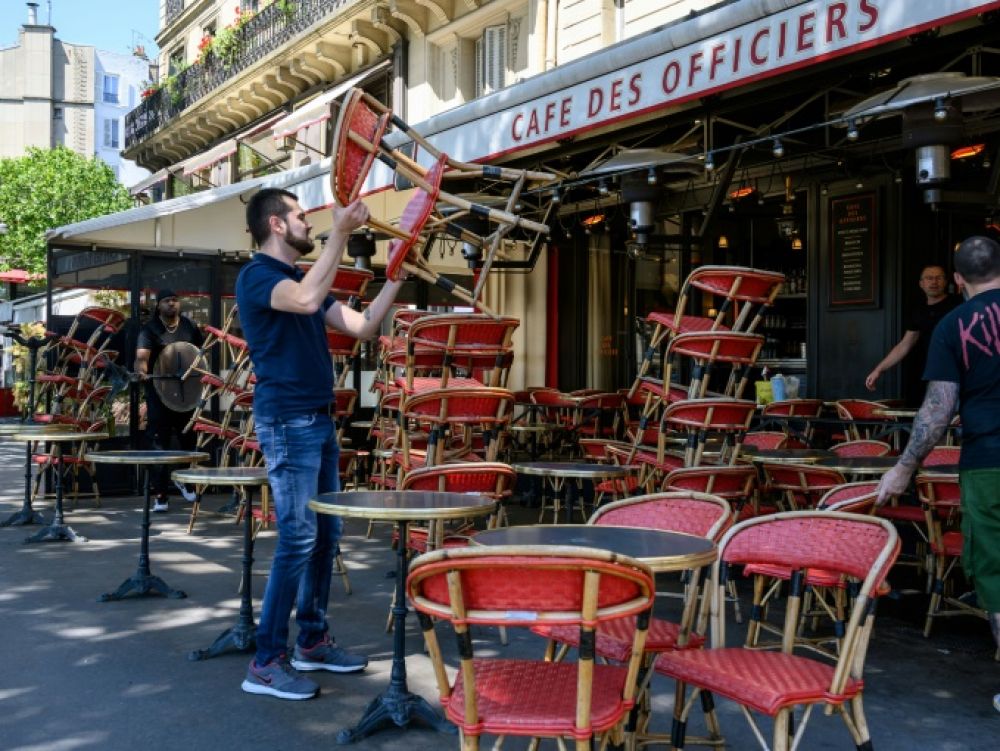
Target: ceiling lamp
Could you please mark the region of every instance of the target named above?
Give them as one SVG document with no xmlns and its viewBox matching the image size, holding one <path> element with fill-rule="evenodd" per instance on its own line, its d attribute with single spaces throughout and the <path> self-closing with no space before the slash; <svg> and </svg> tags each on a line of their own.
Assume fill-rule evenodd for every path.
<svg viewBox="0 0 1000 751">
<path fill-rule="evenodd" d="M 704 163 L 704 168 L 706 172 L 712 172 L 715 168 L 714 157 L 713 152 L 710 151 L 706 153 Z"/>
<path fill-rule="evenodd" d="M 791 241 L 791 249 L 794 251 L 799 251 L 803 250 L 803 243 L 801 237 L 794 235 Z"/>
<path fill-rule="evenodd" d="M 730 199 L 737 200 L 746 197 L 754 193 L 754 188 L 751 186 L 743 186 L 733 190 L 728 194 Z"/>
<path fill-rule="evenodd" d="M 985 144 L 982 143 L 976 144 L 958 147 L 951 152 L 951 160 L 961 160 L 977 156 L 985 150 Z"/>
<path fill-rule="evenodd" d="M 785 152 L 782 142 L 778 137 L 773 139 L 772 153 L 774 157 L 779 159 L 783 157 Z"/>
<path fill-rule="evenodd" d="M 592 227 L 603 224 L 605 220 L 605 214 L 601 213 L 597 213 L 584 218 L 580 223 L 585 227 Z"/>
<path fill-rule="evenodd" d="M 717 242 L 717 247 L 722 250 L 725 250 L 729 248 L 729 243 L 727 235 L 720 235 Z"/>
</svg>

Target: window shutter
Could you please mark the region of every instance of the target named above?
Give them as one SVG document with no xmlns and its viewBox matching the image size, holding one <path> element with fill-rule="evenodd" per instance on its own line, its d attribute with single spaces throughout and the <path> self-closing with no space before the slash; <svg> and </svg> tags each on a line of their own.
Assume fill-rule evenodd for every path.
<svg viewBox="0 0 1000 751">
<path fill-rule="evenodd" d="M 477 66 L 477 97 L 484 95 L 503 88 L 506 84 L 507 53 L 506 46 L 507 29 L 505 24 L 487 27 L 484 31 L 482 36 L 477 42 L 477 52 L 476 56 Z"/>
</svg>

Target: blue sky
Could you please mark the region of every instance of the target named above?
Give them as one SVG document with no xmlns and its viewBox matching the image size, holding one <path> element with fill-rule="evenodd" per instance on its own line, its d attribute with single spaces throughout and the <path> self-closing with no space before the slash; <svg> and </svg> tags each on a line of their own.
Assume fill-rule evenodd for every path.
<svg viewBox="0 0 1000 751">
<path fill-rule="evenodd" d="M 51 6 L 51 23 L 56 29 L 56 36 L 65 42 L 93 45 L 99 49 L 122 53 L 130 52 L 134 44 L 142 44 L 151 58 L 156 50 L 154 38 L 158 30 L 159 0 L 50 0 L 38 0 L 38 23 L 48 23 Z M 0 0 L 0 17 L 3 21 L 0 33 L 0 42 L 4 46 L 16 44 L 20 27 L 27 21 L 28 12 L 25 0 Z"/>
</svg>

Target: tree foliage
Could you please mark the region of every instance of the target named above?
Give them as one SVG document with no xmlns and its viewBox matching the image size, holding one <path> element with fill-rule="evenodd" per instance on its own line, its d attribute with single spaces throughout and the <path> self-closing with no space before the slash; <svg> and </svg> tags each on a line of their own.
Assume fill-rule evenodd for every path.
<svg viewBox="0 0 1000 751">
<path fill-rule="evenodd" d="M 0 270 L 23 269 L 35 273 L 45 273 L 46 230 L 130 208 L 132 204 L 127 189 L 118 182 L 110 166 L 96 158 L 86 158 L 63 146 L 50 149 L 32 147 L 21 157 L 0 159 L 0 218 L 8 227 L 7 233 L 0 236 Z"/>
</svg>

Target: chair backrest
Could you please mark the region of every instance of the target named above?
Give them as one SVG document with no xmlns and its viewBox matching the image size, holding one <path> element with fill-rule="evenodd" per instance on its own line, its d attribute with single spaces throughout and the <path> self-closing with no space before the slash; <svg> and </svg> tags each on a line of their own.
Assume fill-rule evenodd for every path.
<svg viewBox="0 0 1000 751">
<path fill-rule="evenodd" d="M 799 619 L 799 603 L 805 571 L 810 568 L 822 569 L 860 582 L 831 684 L 834 693 L 840 693 L 848 676 L 860 677 L 871 619 L 871 603 L 899 553 L 899 538 L 891 522 L 872 516 L 813 510 L 781 513 L 749 519 L 734 526 L 719 543 L 719 560 L 713 569 L 713 646 L 725 645 L 725 624 L 722 612 L 725 583 L 729 566 L 741 567 L 749 563 L 774 565 L 792 569 L 791 594 L 787 602 L 783 651 L 791 652 Z"/>
<path fill-rule="evenodd" d="M 712 367 L 717 363 L 730 364 L 733 368 L 722 395 L 739 398 L 747 385 L 749 374 L 749 366 L 755 362 L 766 340 L 762 335 L 724 331 L 682 333 L 671 339 L 664 352 L 664 382 L 670 382 L 674 359 L 678 355 L 692 359 L 696 365 L 692 370 L 688 393 L 691 398 L 705 397 Z"/>
<path fill-rule="evenodd" d="M 790 399 L 772 402 L 763 406 L 762 415 L 766 416 L 770 415 L 781 416 L 799 417 L 818 418 L 824 406 L 823 401 L 818 399 Z"/>
<path fill-rule="evenodd" d="M 934 446 L 922 462 L 922 466 L 926 467 L 950 464 L 958 464 L 960 459 L 961 446 Z"/>
<path fill-rule="evenodd" d="M 892 451 L 892 447 L 889 443 L 882 441 L 867 439 L 846 441 L 832 445 L 829 450 L 840 457 L 877 457 L 886 456 Z"/>
<path fill-rule="evenodd" d="M 879 402 L 857 399 L 842 399 L 835 402 L 838 415 L 842 420 L 894 421 L 895 418 L 882 415 L 881 412 L 886 409 L 886 405 Z"/>
<path fill-rule="evenodd" d="M 748 499 L 752 493 L 757 479 L 756 469 L 752 465 L 739 464 L 726 467 L 684 467 L 672 470 L 663 481 L 664 489 L 684 490 L 710 494 L 730 500 L 741 501 Z"/>
<path fill-rule="evenodd" d="M 605 504 L 595 511 L 587 523 L 596 525 L 640 527 L 691 534 L 716 541 L 733 523 L 733 513 L 728 503 L 718 496 L 690 491 L 668 491 L 633 497 Z"/>
<path fill-rule="evenodd" d="M 915 481 L 917 493 L 919 500 L 933 511 L 948 513 L 956 511 L 960 508 L 961 497 L 959 480 L 957 476 L 933 475 L 924 475 L 918 474 Z"/>
<path fill-rule="evenodd" d="M 753 401 L 734 399 L 691 399 L 672 403 L 666 408 L 662 419 L 673 427 L 681 429 L 688 428 L 724 432 L 747 432 L 757 407 Z"/>
<path fill-rule="evenodd" d="M 676 317 L 678 321 L 687 305 L 691 287 L 721 298 L 721 302 L 714 306 L 718 311 L 715 319 L 717 327 L 732 308 L 732 302 L 752 303 L 742 307 L 731 328 L 735 331 L 753 331 L 760 322 L 763 310 L 770 306 L 780 289 L 785 277 L 780 272 L 766 271 L 745 267 L 706 265 L 693 270 L 683 283 L 676 308 Z"/>
<path fill-rule="evenodd" d="M 512 335 L 520 323 L 519 319 L 508 317 L 498 318 L 484 314 L 433 314 L 413 319 L 406 332 L 407 388 L 412 388 L 413 369 L 421 366 L 418 357 L 422 352 L 426 356 L 436 352 L 442 353 L 443 359 L 441 364 L 445 378 L 452 367 L 462 367 L 467 370 L 480 369 L 491 370 L 491 376 L 487 385 L 498 386 L 503 382 L 511 363 Z"/>
<path fill-rule="evenodd" d="M 516 473 L 509 465 L 497 462 L 462 462 L 413 469 L 405 475 L 399 487 L 400 490 L 422 490 L 443 492 L 476 493 L 498 500 L 510 496 L 516 479 Z"/>
<path fill-rule="evenodd" d="M 625 707 L 631 704 L 655 592 L 651 569 L 638 561 L 606 551 L 582 548 L 572 550 L 543 546 L 474 546 L 438 550 L 417 557 L 411 564 L 406 586 L 409 598 L 418 614 L 434 667 L 441 701 L 447 708 L 449 717 L 469 733 L 482 732 L 479 708 L 481 700 L 473 662 L 475 658 L 469 625 L 489 625 L 531 627 L 553 625 L 580 627 L 581 658 L 576 669 L 577 707 L 573 736 L 583 740 L 592 736 L 589 698 L 592 694 L 595 630 L 600 623 L 635 616 L 637 625 L 621 697 Z M 451 704 L 452 692 L 434 630 L 433 618 L 452 623 L 459 641 L 464 705 L 460 708 Z M 539 661 L 538 671 L 566 671 L 566 663 Z M 533 723 L 525 724 L 524 735 L 540 735 Z M 484 653 L 475 662 L 491 659 Z M 505 723 L 514 718 L 506 715 Z"/>
<path fill-rule="evenodd" d="M 750 446 L 761 449 L 780 449 L 785 447 L 789 438 L 788 434 L 778 431 L 750 431 L 745 434 L 743 442 L 744 446 Z"/>
<path fill-rule="evenodd" d="M 792 503 L 796 504 L 795 495 L 803 495 L 807 504 L 814 505 L 822 494 L 834 487 L 846 483 L 842 474 L 835 470 L 807 465 L 764 462 L 760 465 L 767 484 L 774 490 L 783 491 Z"/>
<path fill-rule="evenodd" d="M 817 510 L 832 511 L 839 511 L 849 513 L 869 514 L 874 511 L 877 498 L 879 482 L 875 481 L 862 481 L 843 484 L 830 489 L 822 496 L 816 506 Z"/>
</svg>

